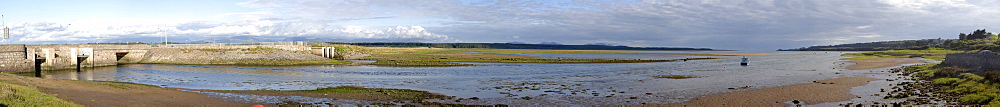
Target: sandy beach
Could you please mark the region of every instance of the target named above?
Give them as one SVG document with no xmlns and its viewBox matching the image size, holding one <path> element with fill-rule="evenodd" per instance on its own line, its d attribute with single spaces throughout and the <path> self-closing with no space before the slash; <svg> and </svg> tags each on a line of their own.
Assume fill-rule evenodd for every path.
<svg viewBox="0 0 1000 107">
<path fill-rule="evenodd" d="M 687 102 L 681 103 L 657 105 L 640 105 L 643 106 L 671 106 L 675 107 L 692 106 L 745 106 L 762 107 L 787 106 L 794 105 L 791 101 L 798 100 L 803 105 L 842 101 L 849 100 L 858 97 L 850 93 L 851 88 L 867 84 L 871 81 L 879 80 L 880 79 L 861 77 L 854 77 L 850 78 L 838 78 L 819 80 L 812 83 L 805 83 L 769 88 L 745 91 L 716 94 L 698 97 Z M 847 66 L 848 69 L 856 70 L 881 68 L 898 66 L 906 64 L 910 64 L 924 62 L 923 60 L 911 58 L 878 58 L 874 59 L 867 59 L 849 60 L 853 65 Z"/>
<path fill-rule="evenodd" d="M 699 97 L 684 103 L 657 105 L 644 105 L 647 106 L 672 106 L 676 107 L 683 106 L 740 106 L 765 107 L 788 106 L 790 101 L 799 100 L 803 105 L 848 100 L 856 97 L 849 92 L 850 87 L 860 86 L 866 84 L 870 81 L 879 80 L 872 78 L 837 78 L 833 79 L 819 80 L 814 83 L 806 83 L 770 88 L 755 90 L 717 94 Z"/>
</svg>

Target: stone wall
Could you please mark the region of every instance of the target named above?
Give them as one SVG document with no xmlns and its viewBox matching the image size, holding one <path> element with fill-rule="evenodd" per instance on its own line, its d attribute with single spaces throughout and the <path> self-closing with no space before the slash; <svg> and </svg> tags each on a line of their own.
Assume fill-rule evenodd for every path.
<svg viewBox="0 0 1000 107">
<path fill-rule="evenodd" d="M 21 44 L 17 44 L 15 45 L 0 45 L 0 72 L 20 72 L 33 70 L 34 66 L 32 60 L 29 60 L 28 54 L 25 45 Z"/>
<path fill-rule="evenodd" d="M 986 54 L 964 53 L 954 53 L 950 54 L 947 54 L 945 59 L 942 63 L 942 65 L 951 66 L 957 66 L 967 68 L 971 70 L 979 72 L 980 71 L 1000 71 L 1000 55 L 990 54 Z"/>
</svg>

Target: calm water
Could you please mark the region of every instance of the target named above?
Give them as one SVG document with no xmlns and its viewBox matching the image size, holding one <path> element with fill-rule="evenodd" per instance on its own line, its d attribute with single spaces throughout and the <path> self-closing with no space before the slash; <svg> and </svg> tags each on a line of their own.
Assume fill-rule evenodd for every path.
<svg viewBox="0 0 1000 107">
<path fill-rule="evenodd" d="M 686 101 L 697 96 L 716 93 L 738 91 L 727 88 L 751 85 L 754 89 L 801 83 L 836 77 L 835 72 L 841 72 L 840 52 L 767 52 L 776 54 L 747 56 L 751 59 L 751 66 L 739 66 L 740 56 L 703 56 L 681 55 L 582 53 L 557 53 L 517 54 L 547 57 L 577 58 L 636 59 L 668 59 L 714 57 L 726 59 L 698 60 L 679 62 L 596 64 L 548 64 L 526 63 L 474 63 L 494 66 L 442 67 L 395 67 L 361 66 L 214 66 L 188 65 L 135 64 L 87 69 L 80 72 L 72 71 L 56 71 L 46 72 L 44 78 L 130 82 L 179 88 L 222 90 L 302 90 L 349 85 L 377 88 L 391 88 L 423 90 L 461 98 L 478 97 L 485 100 L 463 101 L 459 103 L 470 104 L 559 105 L 613 105 L 651 103 L 673 103 Z M 697 75 L 701 78 L 679 79 L 653 78 L 654 75 Z M 532 100 L 518 99 L 526 96 L 536 98 Z"/>
</svg>

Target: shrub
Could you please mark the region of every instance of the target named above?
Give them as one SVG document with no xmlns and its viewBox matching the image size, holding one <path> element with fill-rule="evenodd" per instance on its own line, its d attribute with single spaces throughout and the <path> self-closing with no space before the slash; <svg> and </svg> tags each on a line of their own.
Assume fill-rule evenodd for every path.
<svg viewBox="0 0 1000 107">
<path fill-rule="evenodd" d="M 955 88 L 947 92 L 961 94 L 978 93 L 983 92 L 988 89 L 990 89 L 990 86 L 988 85 L 979 83 L 975 81 L 960 81 L 957 86 L 953 87 Z"/>
</svg>

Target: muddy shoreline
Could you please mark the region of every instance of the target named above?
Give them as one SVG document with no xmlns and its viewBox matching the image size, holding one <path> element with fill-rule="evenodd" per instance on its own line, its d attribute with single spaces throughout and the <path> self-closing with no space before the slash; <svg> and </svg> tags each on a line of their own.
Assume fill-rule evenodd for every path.
<svg viewBox="0 0 1000 107">
<path fill-rule="evenodd" d="M 805 83 L 753 90 L 714 94 L 698 97 L 686 102 L 669 104 L 639 105 L 637 106 L 788 106 L 805 105 L 824 104 L 828 106 L 832 103 L 842 103 L 835 106 L 851 105 L 856 103 L 851 103 L 852 99 L 860 98 L 867 95 L 856 95 L 854 88 L 865 86 L 873 81 L 887 81 L 892 82 L 892 79 L 879 79 L 882 78 L 871 74 L 895 74 L 902 75 L 898 70 L 906 67 L 902 65 L 924 63 L 929 60 L 909 58 L 880 58 L 876 59 L 855 59 L 846 61 L 854 64 L 842 65 L 844 67 L 855 72 L 850 74 L 835 73 L 840 76 L 836 78 L 812 81 L 812 83 Z M 876 70 L 880 68 L 891 68 L 893 69 L 878 72 L 889 72 L 887 73 L 871 73 L 857 72 L 860 70 Z M 869 104 L 877 105 L 879 101 L 870 101 Z M 895 82 L 901 84 L 907 82 Z"/>
</svg>

